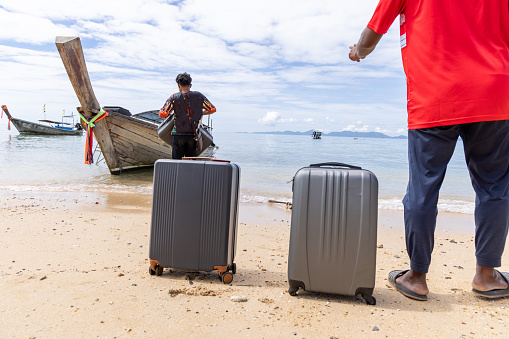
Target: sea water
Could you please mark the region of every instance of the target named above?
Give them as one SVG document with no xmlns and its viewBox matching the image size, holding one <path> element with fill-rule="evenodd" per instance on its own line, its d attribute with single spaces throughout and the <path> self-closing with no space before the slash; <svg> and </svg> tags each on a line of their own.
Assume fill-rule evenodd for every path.
<svg viewBox="0 0 509 339">
<path fill-rule="evenodd" d="M 312 139 L 311 135 L 291 135 L 217 132 L 213 135 L 218 148 L 215 153 L 215 157 L 237 163 L 241 169 L 240 193 L 242 202 L 265 202 L 272 200 L 291 202 L 293 177 L 300 168 L 317 163 L 336 162 L 359 166 L 374 173 L 379 181 L 379 207 L 383 209 L 402 210 L 402 199 L 405 193 L 408 177 L 407 140 L 391 138 L 358 138 L 325 136 L 321 139 Z M 20 135 L 13 127 L 10 131 L 0 130 L 0 191 L 23 192 L 68 192 L 121 193 L 151 195 L 153 170 L 128 172 L 121 175 L 111 175 L 104 161 L 98 161 L 98 153 L 94 157 L 96 164 L 84 165 L 85 136 L 48 136 Z M 474 194 L 464 159 L 461 139 L 448 167 L 439 202 L 439 211 L 472 214 L 474 207 Z"/>
</svg>

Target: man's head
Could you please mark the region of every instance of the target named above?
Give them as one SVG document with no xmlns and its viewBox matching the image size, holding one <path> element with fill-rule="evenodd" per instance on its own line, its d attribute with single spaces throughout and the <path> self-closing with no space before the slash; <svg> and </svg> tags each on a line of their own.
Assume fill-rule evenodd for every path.
<svg viewBox="0 0 509 339">
<path fill-rule="evenodd" d="M 187 91 L 191 88 L 192 84 L 191 85 L 192 79 L 189 73 L 183 72 L 185 73 L 178 74 L 176 78 L 176 81 L 178 85 L 179 91 L 183 92 L 182 91 L 182 90 Z"/>
</svg>

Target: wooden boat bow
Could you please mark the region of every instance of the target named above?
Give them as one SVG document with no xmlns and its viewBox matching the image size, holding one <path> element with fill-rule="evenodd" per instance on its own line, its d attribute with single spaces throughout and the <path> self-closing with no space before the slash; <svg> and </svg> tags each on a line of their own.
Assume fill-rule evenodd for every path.
<svg viewBox="0 0 509 339">
<path fill-rule="evenodd" d="M 81 105 L 78 109 L 85 117 L 90 118 L 94 116 L 99 112 L 101 108 L 93 90 L 90 80 L 81 44 L 80 37 L 70 37 L 58 36 L 55 43 L 75 92 Z M 94 133 L 97 141 L 100 147 L 109 170 L 113 173 L 115 169 L 119 168 L 119 161 L 112 142 L 106 121 L 103 119 L 95 123 Z"/>
</svg>

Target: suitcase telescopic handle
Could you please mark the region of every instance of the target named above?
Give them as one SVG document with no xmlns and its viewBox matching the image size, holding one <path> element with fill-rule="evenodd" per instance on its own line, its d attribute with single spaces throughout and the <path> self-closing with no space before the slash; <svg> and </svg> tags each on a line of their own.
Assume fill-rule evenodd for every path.
<svg viewBox="0 0 509 339">
<path fill-rule="evenodd" d="M 341 167 L 345 167 L 353 169 L 363 169 L 360 167 L 342 163 L 332 162 L 327 162 L 325 163 L 311 164 L 310 167 L 323 167 L 330 166 Z"/>
<path fill-rule="evenodd" d="M 182 160 L 204 160 L 220 162 L 225 162 L 230 163 L 230 161 L 228 160 L 224 160 L 211 157 L 183 157 Z"/>
</svg>

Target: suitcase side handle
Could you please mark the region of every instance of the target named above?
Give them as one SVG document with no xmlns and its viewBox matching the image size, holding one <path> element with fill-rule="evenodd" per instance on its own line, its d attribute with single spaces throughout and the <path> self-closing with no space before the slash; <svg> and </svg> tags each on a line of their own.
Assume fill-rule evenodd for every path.
<svg viewBox="0 0 509 339">
<path fill-rule="evenodd" d="M 332 162 L 327 162 L 325 163 L 311 164 L 310 167 L 320 167 L 329 166 L 342 167 L 346 167 L 352 169 L 362 169 L 361 167 L 357 166 L 350 165 L 342 163 Z"/>
<path fill-rule="evenodd" d="M 221 162 L 225 162 L 230 163 L 230 161 L 228 160 L 224 160 L 211 157 L 183 157 L 182 160 L 205 160 Z"/>
</svg>

